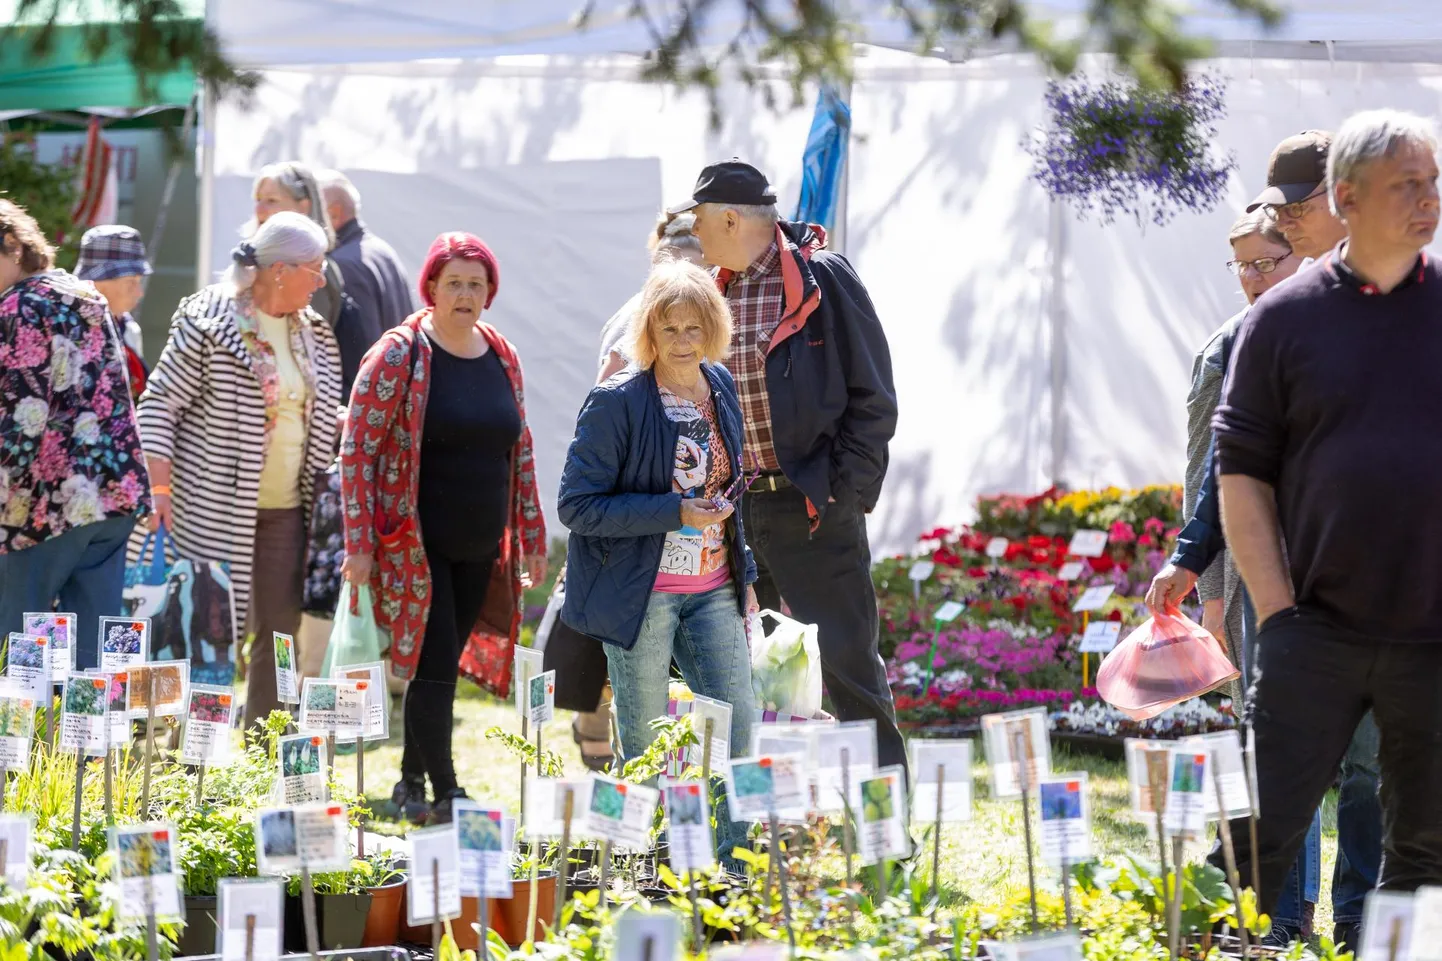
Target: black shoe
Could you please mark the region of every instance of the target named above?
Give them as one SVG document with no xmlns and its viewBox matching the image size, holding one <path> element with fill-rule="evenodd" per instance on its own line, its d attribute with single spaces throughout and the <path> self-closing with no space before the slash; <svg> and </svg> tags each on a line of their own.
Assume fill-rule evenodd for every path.
<svg viewBox="0 0 1442 961">
<path fill-rule="evenodd" d="M 1264 947 L 1281 949 L 1290 947 L 1293 942 L 1299 939 L 1300 932 L 1286 925 L 1274 923 L 1271 931 L 1260 939 L 1260 946 Z"/>
<path fill-rule="evenodd" d="M 1361 946 L 1360 931 L 1360 923 L 1354 922 L 1344 922 L 1335 924 L 1333 938 L 1335 948 L 1338 953 L 1345 951 L 1359 952 Z"/>
<path fill-rule="evenodd" d="M 430 815 L 426 823 L 430 826 L 442 825 L 450 823 L 452 819 L 452 804 L 454 800 L 469 800 L 469 796 L 464 789 L 458 787 L 450 790 L 436 800 L 430 811 Z"/>
<path fill-rule="evenodd" d="M 427 800 L 424 779 L 403 778 L 394 785 L 391 798 L 386 810 L 387 816 L 394 820 L 403 820 L 418 824 L 425 823 L 429 810 Z"/>
</svg>

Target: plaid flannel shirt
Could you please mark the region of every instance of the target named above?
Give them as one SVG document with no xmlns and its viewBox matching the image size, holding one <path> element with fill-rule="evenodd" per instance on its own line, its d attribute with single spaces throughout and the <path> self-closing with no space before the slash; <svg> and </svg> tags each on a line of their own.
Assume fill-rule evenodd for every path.
<svg viewBox="0 0 1442 961">
<path fill-rule="evenodd" d="M 768 250 L 745 270 L 737 273 L 727 286 L 726 295 L 733 319 L 732 350 L 728 365 L 735 381 L 744 423 L 745 461 L 765 472 L 779 472 L 780 468 L 775 452 L 766 379 L 766 353 L 773 335 L 781 320 L 784 306 L 784 284 L 781 269 L 781 250 L 774 240 Z"/>
</svg>

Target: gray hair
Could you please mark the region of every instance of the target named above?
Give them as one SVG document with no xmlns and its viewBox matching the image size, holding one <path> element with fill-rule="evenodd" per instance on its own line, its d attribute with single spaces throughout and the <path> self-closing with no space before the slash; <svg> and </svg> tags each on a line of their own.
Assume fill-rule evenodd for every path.
<svg viewBox="0 0 1442 961">
<path fill-rule="evenodd" d="M 1261 207 L 1252 212 L 1243 214 L 1229 229 L 1228 241 L 1230 245 L 1234 245 L 1239 241 L 1253 235 L 1259 235 L 1269 243 L 1291 250 L 1291 245 L 1275 221 L 1270 218 Z"/>
<path fill-rule="evenodd" d="M 317 171 L 316 176 L 323 196 L 335 194 L 341 205 L 352 217 L 358 216 L 361 208 L 361 197 L 359 191 L 345 174 L 338 170 L 328 168 Z"/>
<path fill-rule="evenodd" d="M 1330 206 L 1334 215 L 1340 216 L 1336 186 L 1342 181 L 1357 182 L 1360 169 L 1376 160 L 1392 156 L 1403 143 L 1422 146 L 1435 154 L 1439 148 L 1436 130 L 1431 120 L 1418 115 L 1392 109 L 1377 109 L 1354 114 L 1345 121 L 1332 142 L 1327 159 L 1327 186 Z"/>
<path fill-rule="evenodd" d="M 320 226 L 304 215 L 296 212 L 284 211 L 274 215 L 256 230 L 253 236 L 237 245 L 232 254 L 233 262 L 222 278 L 222 282 L 230 285 L 237 294 L 252 287 L 259 270 L 277 263 L 292 265 L 306 264 L 324 257 L 327 250 L 327 238 Z"/>
<path fill-rule="evenodd" d="M 663 216 L 658 223 L 653 241 L 651 261 L 653 266 L 692 255 L 699 259 L 703 256 L 700 242 L 694 233 L 695 216 L 691 213 L 682 213 L 671 217 Z"/>
<path fill-rule="evenodd" d="M 264 181 L 269 180 L 273 182 L 298 202 L 304 198 L 310 201 L 310 219 L 322 228 L 327 239 L 327 250 L 334 249 L 336 238 L 315 173 L 308 165 L 295 161 L 268 164 L 262 168 L 253 181 L 252 196 L 256 194 Z M 258 225 L 253 218 L 242 230 L 242 235 L 249 236 L 256 232 Z"/>
<path fill-rule="evenodd" d="M 716 211 L 733 210 L 743 219 L 758 220 L 776 224 L 781 218 L 775 205 L 748 205 L 714 202 L 703 205 Z"/>
</svg>

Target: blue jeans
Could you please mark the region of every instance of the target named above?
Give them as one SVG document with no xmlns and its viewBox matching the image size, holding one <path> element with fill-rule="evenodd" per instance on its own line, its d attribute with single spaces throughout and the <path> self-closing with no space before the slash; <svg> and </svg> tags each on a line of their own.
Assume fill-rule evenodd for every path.
<svg viewBox="0 0 1442 961">
<path fill-rule="evenodd" d="M 125 515 L 78 527 L 26 549 L 14 553 L 0 554 L 0 632 L 21 631 L 23 613 L 57 610 L 77 615 L 75 646 L 77 667 L 82 670 L 98 666 L 98 618 L 122 614 L 126 545 L 137 518 Z"/>
<path fill-rule="evenodd" d="M 1382 851 L 1382 813 L 1379 795 L 1379 755 L 1380 738 L 1374 715 L 1369 711 L 1358 725 L 1341 765 L 1337 815 L 1338 845 L 1333 882 L 1333 903 L 1334 921 L 1338 924 L 1356 924 L 1361 923 L 1365 896 L 1378 884 Z"/>
<path fill-rule="evenodd" d="M 755 711 L 745 630 L 735 583 L 730 583 L 701 594 L 675 594 L 652 591 L 638 639 L 630 651 L 611 644 L 605 645 L 623 756 L 627 761 L 642 754 L 655 738 L 650 722 L 667 714 L 670 664 L 674 658 L 691 692 L 729 703 L 732 707 L 730 741 L 732 758 L 748 755 Z M 717 825 L 717 855 L 732 871 L 740 868 L 730 857 L 731 848 L 745 841 L 747 824 L 731 821 L 723 790 L 712 803 Z"/>
</svg>

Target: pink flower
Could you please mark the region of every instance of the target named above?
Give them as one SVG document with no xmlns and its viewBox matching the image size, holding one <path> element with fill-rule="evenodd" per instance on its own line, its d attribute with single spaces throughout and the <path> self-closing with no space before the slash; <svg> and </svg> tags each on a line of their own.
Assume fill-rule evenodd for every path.
<svg viewBox="0 0 1442 961">
<path fill-rule="evenodd" d="M 1136 535 L 1132 527 L 1124 521 L 1119 520 L 1112 525 L 1109 532 L 1109 541 L 1113 544 L 1119 545 L 1133 543 L 1136 539 Z"/>
<path fill-rule="evenodd" d="M 58 431 L 48 430 L 44 434 L 34 466 L 35 475 L 46 482 L 58 482 L 65 479 L 71 472 L 71 466 L 65 446 L 64 436 Z"/>
<path fill-rule="evenodd" d="M 14 364 L 22 368 L 32 368 L 44 365 L 49 359 L 49 346 L 45 335 L 35 327 L 20 327 L 13 355 Z"/>
</svg>

